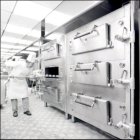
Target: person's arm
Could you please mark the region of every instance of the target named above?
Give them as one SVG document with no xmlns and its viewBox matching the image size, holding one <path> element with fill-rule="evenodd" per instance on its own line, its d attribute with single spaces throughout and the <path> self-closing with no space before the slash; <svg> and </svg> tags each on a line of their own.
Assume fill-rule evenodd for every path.
<svg viewBox="0 0 140 140">
<path fill-rule="evenodd" d="M 28 67 L 28 72 L 26 73 L 26 77 L 30 79 L 33 79 L 34 78 L 33 71 L 33 67 L 29 68 Z"/>
</svg>

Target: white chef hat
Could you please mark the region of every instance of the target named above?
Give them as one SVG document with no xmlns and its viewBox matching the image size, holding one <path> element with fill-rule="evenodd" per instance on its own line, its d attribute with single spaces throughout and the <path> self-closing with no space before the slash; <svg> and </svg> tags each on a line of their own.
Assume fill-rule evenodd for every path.
<svg viewBox="0 0 140 140">
<path fill-rule="evenodd" d="M 34 63 L 36 59 L 36 53 L 33 52 L 29 54 L 27 58 L 27 62 L 28 61 L 32 63 Z"/>
</svg>

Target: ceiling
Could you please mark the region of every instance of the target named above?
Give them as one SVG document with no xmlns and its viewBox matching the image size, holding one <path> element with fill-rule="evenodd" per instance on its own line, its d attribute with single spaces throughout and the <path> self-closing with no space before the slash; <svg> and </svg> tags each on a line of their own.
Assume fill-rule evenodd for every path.
<svg viewBox="0 0 140 140">
<path fill-rule="evenodd" d="M 10 57 L 27 47 L 40 38 L 41 32 L 41 20 L 45 18 L 45 30 L 46 34 L 50 33 L 51 32 L 60 26 L 61 26 L 72 19 L 85 11 L 90 8 L 96 5 L 100 1 L 1 1 L 1 59 L 4 60 Z M 29 48 L 25 50 L 27 51 L 25 52 L 38 51 L 39 47 L 39 43 L 38 42 Z"/>
</svg>

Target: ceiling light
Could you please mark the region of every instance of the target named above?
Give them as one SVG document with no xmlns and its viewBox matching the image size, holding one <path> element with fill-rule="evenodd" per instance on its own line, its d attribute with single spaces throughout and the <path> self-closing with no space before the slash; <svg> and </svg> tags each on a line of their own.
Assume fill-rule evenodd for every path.
<svg viewBox="0 0 140 140">
<path fill-rule="evenodd" d="M 32 29 L 19 26 L 16 26 L 12 24 L 8 24 L 6 28 L 6 31 L 9 32 L 20 34 L 23 34 L 24 35 L 28 33 L 28 32 Z"/>
<path fill-rule="evenodd" d="M 25 53 L 30 54 L 31 52 L 32 51 L 28 51 L 25 50 L 20 52 L 21 53 Z"/>
<path fill-rule="evenodd" d="M 22 44 L 29 45 L 33 42 L 32 41 L 21 39 L 20 41 L 19 39 L 17 43 Z"/>
<path fill-rule="evenodd" d="M 41 32 L 37 30 L 32 30 L 28 35 L 33 37 L 40 38 L 41 34 Z"/>
<path fill-rule="evenodd" d="M 41 4 L 37 4 L 33 2 L 29 1 L 18 1 L 15 9 L 13 13 L 13 14 L 18 15 L 25 17 L 26 17 L 40 21 L 44 18 L 45 18 L 46 15 L 50 12 L 51 12 L 52 9 L 50 9 L 40 5 Z"/>
<path fill-rule="evenodd" d="M 8 58 L 12 55 L 6 54 L 2 54 L 1 57 L 1 59 L 4 59 L 0 61 L 6 61 L 4 60 Z"/>
<path fill-rule="evenodd" d="M 1 48 L 1 52 L 9 52 L 7 53 L 11 52 L 15 53 L 19 51 L 20 50 L 14 50 L 8 49 L 10 50 L 2 49 Z"/>
<path fill-rule="evenodd" d="M 46 23 L 48 23 L 58 26 L 60 26 L 65 23 L 69 21 L 72 17 L 72 16 L 66 14 L 56 11 L 53 12 L 45 18 Z"/>
<path fill-rule="evenodd" d="M 3 36 L 1 40 L 1 42 L 7 42 L 16 43 L 28 45 L 32 43 L 32 41 L 21 39 L 19 39 L 11 37 Z"/>
<path fill-rule="evenodd" d="M 37 30 L 32 30 L 31 32 L 31 28 L 26 28 L 21 26 L 17 26 L 16 24 L 16 26 L 12 24 L 8 24 L 6 28 L 6 32 L 9 32 L 24 35 L 22 36 L 27 35 L 38 38 L 41 36 L 41 32 Z"/>
<path fill-rule="evenodd" d="M 25 46 L 21 46 L 20 44 L 20 46 L 16 46 L 12 45 L 1 44 L 1 48 L 5 48 L 14 49 L 21 49 L 25 48 Z"/>
<path fill-rule="evenodd" d="M 1 49 L 6 50 L 16 50 L 14 51 L 19 50 L 22 48 L 5 48 L 1 47 Z"/>
<path fill-rule="evenodd" d="M 12 55 L 16 53 L 12 52 L 1 52 L 1 54 L 2 54 L 5 55 L 3 54 Z"/>
<path fill-rule="evenodd" d="M 11 55 L 9 54 L 1 54 L 2 57 L 9 56 Z"/>
<path fill-rule="evenodd" d="M 4 36 L 1 38 L 1 42 L 8 42 L 17 43 L 18 41 L 18 39 L 16 38 L 8 37 Z"/>
<path fill-rule="evenodd" d="M 30 47 L 25 50 L 35 51 L 38 51 L 40 49 L 37 47 Z"/>
</svg>

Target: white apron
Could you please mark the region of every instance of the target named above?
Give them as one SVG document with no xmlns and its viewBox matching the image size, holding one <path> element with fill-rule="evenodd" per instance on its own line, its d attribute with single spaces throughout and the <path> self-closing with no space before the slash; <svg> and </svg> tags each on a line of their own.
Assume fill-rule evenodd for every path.
<svg viewBox="0 0 140 140">
<path fill-rule="evenodd" d="M 27 83 L 26 78 L 18 79 L 20 78 L 10 78 L 9 82 L 7 84 L 7 98 L 10 99 L 16 99 L 28 97 L 28 87 Z M 28 67 L 27 69 L 26 62 L 25 60 L 19 60 L 21 61 L 16 61 L 10 62 L 10 65 L 8 61 L 7 66 L 13 67 L 12 72 L 11 70 L 10 76 L 20 76 L 18 77 L 22 76 L 23 77 L 29 75 L 30 71 L 30 70 Z"/>
</svg>

